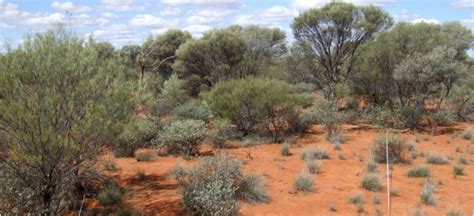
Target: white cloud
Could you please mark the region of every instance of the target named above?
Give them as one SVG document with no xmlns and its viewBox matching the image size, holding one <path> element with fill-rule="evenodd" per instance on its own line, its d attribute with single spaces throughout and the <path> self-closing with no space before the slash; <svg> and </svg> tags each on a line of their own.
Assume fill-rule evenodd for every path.
<svg viewBox="0 0 474 216">
<path fill-rule="evenodd" d="M 122 11 L 139 10 L 143 10 L 145 9 L 144 6 L 140 6 L 134 5 L 134 0 L 102 0 L 102 5 L 105 9 L 115 11 Z"/>
<path fill-rule="evenodd" d="M 418 18 L 410 21 L 413 23 L 420 23 L 424 22 L 425 23 L 436 24 L 440 24 L 440 21 L 436 19 L 430 19 L 422 18 Z"/>
<path fill-rule="evenodd" d="M 299 10 L 305 10 L 310 8 L 319 7 L 323 6 L 323 5 L 332 1 L 333 0 L 293 0 L 291 6 Z M 397 2 L 397 0 L 343 0 L 344 2 L 348 2 L 359 5 L 367 5 L 371 4 L 380 5 L 386 4 L 393 3 Z"/>
<path fill-rule="evenodd" d="M 458 0 L 454 2 L 451 5 L 457 8 L 474 8 L 474 0 Z"/>
<path fill-rule="evenodd" d="M 98 29 L 90 33 L 86 33 L 84 36 L 86 37 L 93 36 L 96 40 L 101 41 L 107 41 L 111 42 L 114 46 L 119 47 L 128 44 L 137 44 L 141 43 L 145 35 L 142 33 L 130 29 L 127 25 L 123 24 L 117 24 Z"/>
<path fill-rule="evenodd" d="M 206 25 L 190 25 L 182 29 L 189 32 L 195 37 L 201 37 L 203 33 L 207 31 L 213 29 L 210 26 Z"/>
<path fill-rule="evenodd" d="M 14 26 L 4 23 L 0 23 L 0 28 L 13 28 Z"/>
<path fill-rule="evenodd" d="M 21 13 L 18 9 L 18 5 L 12 3 L 8 3 L 2 0 L 0 0 L 0 18 L 7 18 L 16 17 L 20 15 Z"/>
<path fill-rule="evenodd" d="M 161 0 L 161 3 L 167 5 L 175 6 L 192 5 L 201 7 L 216 8 L 220 8 L 233 9 L 240 8 L 244 5 L 243 4 L 240 0 Z"/>
<path fill-rule="evenodd" d="M 91 8 L 87 6 L 77 5 L 69 1 L 61 3 L 62 2 L 54 1 L 51 6 L 55 9 L 61 11 L 75 12 L 80 13 L 87 12 L 91 10 Z"/>
<path fill-rule="evenodd" d="M 151 33 L 157 35 L 165 33 L 168 29 L 169 31 L 169 28 L 158 28 L 160 29 L 155 29 L 151 30 Z"/>
<path fill-rule="evenodd" d="M 29 25 L 39 25 L 52 24 L 57 23 L 64 22 L 65 18 L 65 15 L 60 13 L 51 13 L 53 14 L 49 14 L 38 16 L 34 16 L 30 17 L 23 21 L 24 24 Z"/>
<path fill-rule="evenodd" d="M 167 20 L 161 17 L 156 16 L 148 14 L 140 14 L 142 15 L 137 15 L 129 21 L 129 24 L 135 26 L 139 26 L 158 27 L 166 27 L 173 26 L 177 24 L 177 20 Z"/>
<path fill-rule="evenodd" d="M 163 16 L 177 16 L 181 14 L 181 9 L 177 7 L 165 7 L 164 9 L 160 11 L 160 15 Z"/>
<path fill-rule="evenodd" d="M 461 23 L 467 27 L 471 28 L 473 31 L 474 33 L 474 14 L 472 15 L 470 16 L 472 17 L 465 19 L 461 20 Z"/>
<path fill-rule="evenodd" d="M 400 22 L 404 21 L 405 22 L 410 22 L 415 19 L 421 18 L 421 15 L 414 13 L 412 13 L 406 9 L 402 9 L 400 13 L 398 14 L 394 14 L 393 16 L 395 20 L 395 21 Z"/>
<path fill-rule="evenodd" d="M 186 19 L 186 23 L 190 25 L 202 25 L 217 24 L 221 22 L 222 22 L 225 17 L 233 13 L 233 10 L 201 10 L 197 11 L 191 11 L 190 13 L 191 15 Z"/>
<path fill-rule="evenodd" d="M 275 6 L 265 10 L 256 12 L 252 14 L 245 15 L 241 15 L 236 18 L 235 23 L 242 25 L 257 24 L 269 26 L 279 26 L 283 22 L 288 21 L 295 17 L 298 14 L 296 10 L 289 9 L 285 7 L 279 6 Z"/>
</svg>

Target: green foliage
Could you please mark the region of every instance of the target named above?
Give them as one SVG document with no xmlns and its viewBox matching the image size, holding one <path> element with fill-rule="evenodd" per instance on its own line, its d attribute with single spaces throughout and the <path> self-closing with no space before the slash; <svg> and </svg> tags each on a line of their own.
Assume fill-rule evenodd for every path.
<svg viewBox="0 0 474 216">
<path fill-rule="evenodd" d="M 422 166 L 415 166 L 417 167 L 410 168 L 407 173 L 407 176 L 410 177 L 417 177 L 415 178 L 424 177 L 430 177 L 431 175 L 430 169 L 428 167 Z"/>
<path fill-rule="evenodd" d="M 308 172 L 312 174 L 316 174 L 320 172 L 321 168 L 321 164 L 317 160 L 313 159 L 314 160 L 308 159 L 306 160 L 305 161 L 306 167 Z"/>
<path fill-rule="evenodd" d="M 103 166 L 104 170 L 111 172 L 115 172 L 119 170 L 115 161 L 111 159 L 107 160 L 103 162 Z"/>
<path fill-rule="evenodd" d="M 329 159 L 329 156 L 327 150 L 322 148 L 307 148 L 309 149 L 305 149 L 302 154 L 301 157 L 303 160 L 312 160 L 316 159 L 320 160 Z"/>
<path fill-rule="evenodd" d="M 231 127 L 230 121 L 226 119 L 217 119 L 217 120 L 213 122 L 213 129 L 209 132 L 208 136 L 214 148 L 215 147 L 222 148 L 222 147 L 226 147 L 226 142 L 231 138 L 232 138 L 234 132 L 233 131 Z"/>
<path fill-rule="evenodd" d="M 344 114 L 338 112 L 336 106 L 330 102 L 320 99 L 314 105 L 311 111 L 311 114 L 314 122 L 322 124 L 327 132 L 326 137 L 327 139 L 331 139 L 332 137 L 337 135 L 340 131 L 340 125 L 344 122 L 346 118 L 345 118 Z"/>
<path fill-rule="evenodd" d="M 220 80 L 228 78 L 232 78 L 243 77 L 238 73 L 239 69 L 239 65 L 242 61 L 246 47 L 245 42 L 241 34 L 230 28 L 222 29 L 212 30 L 204 33 L 203 37 L 199 39 L 190 40 L 179 48 L 176 52 L 177 59 L 173 67 L 187 77 L 194 75 L 202 79 L 205 84 L 212 86 Z"/>
<path fill-rule="evenodd" d="M 306 58 L 313 58 L 317 63 L 311 68 L 318 68 L 312 72 L 312 74 L 328 100 L 334 101 L 337 97 L 343 95 L 337 95 L 337 89 L 353 71 L 353 65 L 361 47 L 364 43 L 372 38 L 374 34 L 391 26 L 392 20 L 389 15 L 380 8 L 375 6 L 356 6 L 350 3 L 338 2 L 330 2 L 322 7 L 308 10 L 295 18 L 291 26 L 296 40 L 302 45 Z M 331 53 L 326 51 L 331 49 Z"/>
<path fill-rule="evenodd" d="M 287 128 L 287 123 L 290 116 L 295 110 L 297 105 L 301 103 L 301 99 L 298 95 L 292 94 L 289 85 L 284 82 L 265 78 L 247 78 L 220 82 L 206 95 L 206 101 L 213 113 L 220 117 L 230 119 L 245 135 L 255 133 L 267 132 L 272 134 L 274 139 L 277 140 Z"/>
<path fill-rule="evenodd" d="M 142 152 L 137 152 L 135 153 L 135 157 L 137 161 L 138 162 L 151 161 L 155 159 L 156 157 L 156 153 L 152 151 L 144 151 Z"/>
<path fill-rule="evenodd" d="M 309 192 L 313 190 L 313 180 L 311 176 L 301 173 L 296 179 L 294 185 L 295 192 L 296 191 L 298 191 Z"/>
<path fill-rule="evenodd" d="M 211 111 L 208 107 L 206 103 L 188 103 L 177 107 L 173 110 L 172 119 L 172 120 L 176 121 L 177 120 L 188 120 L 186 119 L 200 120 L 205 122 L 208 123 L 213 116 L 213 115 Z"/>
<path fill-rule="evenodd" d="M 444 156 L 437 153 L 433 153 L 431 152 L 427 155 L 426 160 L 426 162 L 432 164 L 447 164 L 449 163 L 448 159 Z"/>
<path fill-rule="evenodd" d="M 133 156 L 136 149 L 140 147 L 144 147 L 150 145 L 152 139 L 157 135 L 159 130 L 159 126 L 153 119 L 145 117 L 134 117 L 130 123 L 126 126 L 124 131 L 120 135 L 118 140 L 115 144 L 113 150 L 115 157 L 122 157 Z"/>
<path fill-rule="evenodd" d="M 371 153 L 375 161 L 379 163 L 386 163 L 386 143 L 388 143 L 389 153 L 389 158 L 391 163 L 398 163 L 407 161 L 406 156 L 407 151 L 407 147 L 406 143 L 394 134 L 389 134 L 387 135 L 383 134 L 379 134 L 374 140 L 371 149 Z"/>
<path fill-rule="evenodd" d="M 382 185 L 382 181 L 378 175 L 376 174 L 368 174 L 364 175 L 361 181 L 360 186 L 365 189 L 369 191 L 378 191 L 381 189 Z"/>
<path fill-rule="evenodd" d="M 242 173 L 240 163 L 230 157 L 223 155 L 216 155 L 218 156 L 204 158 L 203 161 L 192 168 L 188 169 L 180 167 L 176 168 L 173 172 L 173 176 L 175 177 L 182 188 L 181 192 L 183 197 L 183 203 L 186 209 L 193 214 L 200 215 L 235 215 L 238 211 L 237 199 L 243 199 L 251 202 L 255 202 L 267 200 L 268 198 L 260 177 L 254 176 L 246 176 Z"/>
<path fill-rule="evenodd" d="M 99 59 L 99 54 L 93 45 L 85 42 L 59 28 L 26 37 L 17 49 L 9 50 L 0 57 L 0 141 L 1 151 L 9 155 L 8 159 L 2 158 L 2 182 L 12 183 L 8 189 L 0 188 L 0 199 L 5 203 L 9 203 L 7 211 L 12 213 L 33 212 L 44 214 L 60 215 L 73 200 L 69 195 L 75 190 L 75 182 L 92 167 L 84 164 L 93 162 L 102 145 L 114 143 L 133 110 L 132 94 L 133 90 L 129 82 L 124 79 L 125 69 L 120 59 L 114 57 L 103 59 Z"/>
<path fill-rule="evenodd" d="M 466 128 L 462 133 L 461 135 L 463 139 L 470 140 L 474 140 L 474 128 Z"/>
<path fill-rule="evenodd" d="M 158 113 L 162 114 L 166 114 L 172 112 L 174 108 L 184 104 L 189 98 L 189 96 L 185 89 L 184 90 L 185 81 L 180 79 L 177 74 L 172 74 L 169 79 L 165 81 L 161 90 L 161 94 L 158 97 L 157 105 Z"/>
<path fill-rule="evenodd" d="M 371 159 L 367 161 L 366 166 L 366 172 L 369 173 L 377 173 L 377 163 L 372 157 Z"/>
<path fill-rule="evenodd" d="M 188 158 L 192 154 L 196 153 L 197 150 L 200 143 L 206 136 L 206 131 L 205 122 L 199 120 L 195 120 L 189 119 L 190 120 L 177 121 L 171 122 L 171 124 L 164 127 L 160 132 L 157 138 L 153 140 L 153 143 L 161 147 L 167 147 L 171 153 L 181 153 L 184 158 Z"/>
</svg>

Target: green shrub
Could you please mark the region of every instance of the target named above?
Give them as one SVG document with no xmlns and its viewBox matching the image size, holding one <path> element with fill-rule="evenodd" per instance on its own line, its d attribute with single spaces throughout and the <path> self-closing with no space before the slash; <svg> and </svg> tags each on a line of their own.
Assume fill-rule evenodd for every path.
<svg viewBox="0 0 474 216">
<path fill-rule="evenodd" d="M 407 172 L 407 176 L 410 177 L 427 177 L 431 176 L 430 169 L 424 166 L 415 166 L 417 167 L 413 167 Z"/>
<path fill-rule="evenodd" d="M 459 164 L 468 165 L 469 163 L 468 159 L 464 158 L 466 157 L 460 156 L 457 158 L 457 161 Z"/>
<path fill-rule="evenodd" d="M 328 137 L 327 138 L 328 141 L 334 144 L 335 143 L 343 144 L 347 141 L 345 136 L 341 134 L 333 134 L 332 136 Z"/>
<path fill-rule="evenodd" d="M 420 195 L 420 196 L 422 203 L 423 203 L 427 205 L 435 206 L 437 202 L 437 200 L 434 194 L 435 187 L 434 183 L 430 180 L 426 179 L 428 180 L 425 180 L 422 191 Z"/>
<path fill-rule="evenodd" d="M 375 161 L 379 163 L 386 163 L 386 142 L 388 142 L 389 153 L 389 157 L 392 163 L 406 162 L 406 158 L 405 155 L 407 151 L 407 147 L 404 141 L 399 138 L 393 134 L 384 135 L 386 134 L 379 134 L 374 140 L 371 149 L 371 153 Z"/>
<path fill-rule="evenodd" d="M 172 121 L 192 119 L 195 120 L 200 120 L 205 122 L 208 123 L 209 121 L 213 116 L 213 115 L 211 111 L 208 107 L 206 103 L 202 103 L 196 104 L 192 103 L 188 103 L 183 105 L 182 105 L 175 108 L 172 113 Z"/>
<path fill-rule="evenodd" d="M 290 116 L 294 115 L 297 106 L 302 103 L 302 98 L 292 93 L 290 86 L 286 83 L 281 81 L 265 78 L 257 78 L 249 77 L 249 78 L 225 81 L 217 83 L 206 96 L 205 98 L 210 108 L 217 116 L 231 120 L 244 135 L 264 132 L 271 133 L 276 141 L 288 128 L 288 121 Z"/>
<path fill-rule="evenodd" d="M 429 153 L 426 158 L 426 162 L 432 164 L 448 164 L 449 162 L 449 161 L 445 156 L 435 153 Z"/>
<path fill-rule="evenodd" d="M 424 109 L 422 108 L 416 108 L 408 106 L 396 109 L 396 113 L 398 114 L 399 118 L 400 124 L 399 128 L 405 128 L 416 129 L 418 126 L 421 120 L 425 115 L 426 113 Z"/>
<path fill-rule="evenodd" d="M 316 90 L 316 86 L 314 84 L 308 83 L 299 83 L 292 85 L 292 88 L 295 92 L 300 93 L 312 93 Z"/>
<path fill-rule="evenodd" d="M 143 152 L 137 152 L 135 153 L 135 157 L 137 161 L 138 162 L 151 161 L 155 159 L 156 157 L 156 153 L 151 151 L 145 151 Z"/>
<path fill-rule="evenodd" d="M 296 179 L 294 185 L 295 192 L 296 191 L 298 191 L 309 192 L 313 190 L 313 180 L 311 176 L 301 173 Z"/>
<path fill-rule="evenodd" d="M 162 147 L 168 147 L 170 153 L 181 153 L 184 158 L 188 158 L 192 154 L 196 153 L 197 150 L 200 143 L 206 136 L 206 131 L 205 122 L 198 120 L 186 120 L 182 121 L 174 121 L 169 125 L 164 127 L 164 128 L 159 134 L 157 138 L 152 142 Z"/>
<path fill-rule="evenodd" d="M 309 112 L 300 112 L 302 113 L 297 112 L 293 112 L 288 114 L 288 132 L 295 133 L 302 133 L 306 132 L 315 121 L 313 114 Z"/>
<path fill-rule="evenodd" d="M 453 174 L 455 177 L 461 175 L 465 175 L 464 171 L 464 167 L 457 165 L 453 165 Z"/>
<path fill-rule="evenodd" d="M 470 140 L 474 140 L 474 129 L 472 128 L 468 128 L 464 130 L 461 135 L 463 139 Z"/>
<path fill-rule="evenodd" d="M 163 87 L 161 89 L 161 94 L 158 95 L 157 106 L 157 112 L 162 115 L 172 112 L 175 108 L 181 105 L 185 104 L 185 102 L 189 100 L 188 92 L 184 89 L 185 85 L 185 81 L 178 78 L 178 74 L 173 74 L 163 83 Z"/>
<path fill-rule="evenodd" d="M 217 120 L 213 122 L 213 128 L 209 133 L 209 138 L 213 146 L 214 147 L 221 148 L 226 146 L 226 141 L 233 137 L 232 136 L 233 132 L 231 126 L 230 121 L 226 119 L 217 119 Z"/>
<path fill-rule="evenodd" d="M 366 202 L 365 201 L 364 197 L 362 193 L 357 193 L 353 195 L 349 198 L 349 203 L 357 205 L 362 205 Z"/>
<path fill-rule="evenodd" d="M 267 137 L 257 136 L 246 136 L 241 143 L 241 146 L 245 147 L 249 147 L 272 142 Z"/>
<path fill-rule="evenodd" d="M 379 176 L 375 174 L 368 174 L 364 175 L 361 181 L 360 186 L 365 189 L 369 191 L 378 191 L 380 190 L 382 186 L 382 182 Z"/>
<path fill-rule="evenodd" d="M 291 154 L 290 151 L 290 144 L 286 143 L 284 143 L 281 147 L 280 152 L 281 156 L 289 156 Z"/>
<path fill-rule="evenodd" d="M 456 113 L 451 110 L 442 109 L 438 109 L 434 114 L 434 118 L 439 126 L 446 126 L 452 124 L 456 119 Z"/>
<path fill-rule="evenodd" d="M 100 191 L 97 198 L 98 198 L 99 202 L 102 206 L 108 206 L 121 204 L 122 200 L 123 193 L 121 190 L 121 189 L 114 185 L 107 185 L 105 188 Z"/>
<path fill-rule="evenodd" d="M 305 160 L 306 167 L 308 172 L 312 174 L 316 174 L 319 173 L 321 168 L 321 164 L 316 160 L 312 160 L 308 159 L 309 160 Z"/>
<path fill-rule="evenodd" d="M 135 117 L 126 127 L 124 131 L 120 135 L 118 141 L 114 147 L 113 152 L 115 157 L 123 157 L 132 156 L 137 148 L 142 147 L 148 146 L 153 138 L 156 136 L 159 130 L 159 126 L 152 118 Z"/>
<path fill-rule="evenodd" d="M 303 160 L 312 160 L 316 159 L 320 160 L 329 159 L 329 156 L 327 150 L 322 148 L 307 148 L 309 149 L 305 149 L 302 154 L 301 157 Z"/>
<path fill-rule="evenodd" d="M 369 173 L 377 173 L 377 163 L 373 160 L 375 159 L 371 159 L 367 161 L 366 166 L 366 172 Z"/>
<path fill-rule="evenodd" d="M 181 192 L 183 199 L 183 203 L 186 209 L 194 215 L 235 215 L 238 211 L 237 199 L 243 199 L 252 202 L 263 201 L 268 199 L 265 189 L 260 177 L 254 176 L 244 176 L 241 170 L 241 164 L 237 161 L 227 156 L 220 154 L 214 157 L 206 157 L 198 164 L 193 167 L 188 169 L 181 167 L 177 167 L 172 171 L 172 175 L 178 182 L 182 188 Z"/>
</svg>

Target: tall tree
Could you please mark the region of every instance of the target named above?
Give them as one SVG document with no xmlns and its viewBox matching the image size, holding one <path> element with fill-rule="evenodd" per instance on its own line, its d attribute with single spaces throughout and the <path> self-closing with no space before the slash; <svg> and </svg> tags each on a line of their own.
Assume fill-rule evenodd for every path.
<svg viewBox="0 0 474 216">
<path fill-rule="evenodd" d="M 331 2 L 320 8 L 314 9 L 310 9 L 294 19 L 292 26 L 295 38 L 303 45 L 306 54 L 308 58 L 312 58 L 318 66 L 314 72 L 316 84 L 320 86 L 326 98 L 333 100 L 337 98 L 336 92 L 338 85 L 344 83 L 353 71 L 353 65 L 360 53 L 359 49 L 366 41 L 371 40 L 375 33 L 390 27 L 392 23 L 392 18 L 384 11 L 380 8 L 375 6 L 356 6 L 350 3 L 336 2 Z"/>
<path fill-rule="evenodd" d="M 206 85 L 211 86 L 221 79 L 239 76 L 239 65 L 242 61 L 244 57 L 244 53 L 246 48 L 245 41 L 240 33 L 233 28 L 228 28 L 226 29 L 212 30 L 205 33 L 201 39 L 193 40 L 189 41 L 179 48 L 176 53 L 177 59 L 174 65 L 174 68 L 185 76 L 197 75 Z"/>
</svg>

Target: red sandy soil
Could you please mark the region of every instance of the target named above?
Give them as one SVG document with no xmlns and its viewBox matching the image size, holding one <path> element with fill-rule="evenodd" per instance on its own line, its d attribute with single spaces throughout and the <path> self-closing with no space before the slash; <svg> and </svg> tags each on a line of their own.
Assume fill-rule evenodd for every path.
<svg viewBox="0 0 474 216">
<path fill-rule="evenodd" d="M 242 160 L 245 172 L 259 174 L 264 177 L 271 200 L 267 203 L 250 204 L 242 202 L 240 211 L 241 215 L 357 215 L 357 206 L 348 202 L 349 197 L 359 192 L 363 193 L 366 203 L 362 215 L 374 215 L 376 209 L 382 211 L 384 215 L 388 215 L 386 189 L 376 192 L 370 192 L 360 188 L 360 181 L 365 171 L 365 164 L 369 156 L 369 151 L 372 140 L 377 134 L 382 132 L 374 129 L 364 130 L 350 130 L 345 126 L 344 134 L 348 141 L 341 145 L 342 151 L 333 150 L 332 144 L 325 140 L 324 132 L 316 125 L 310 133 L 303 136 L 294 138 L 296 142 L 291 147 L 292 156 L 284 157 L 280 156 L 280 144 L 263 144 L 250 148 L 251 160 L 248 155 L 249 148 L 244 147 L 231 149 L 215 150 L 225 152 Z M 449 164 L 443 165 L 426 164 L 431 170 L 432 178 L 436 184 L 435 194 L 438 200 L 438 205 L 434 207 L 424 205 L 420 203 L 423 178 L 410 178 L 406 176 L 408 169 L 416 165 L 425 164 L 425 157 L 420 156 L 409 164 L 397 164 L 393 166 L 393 174 L 392 185 L 394 191 L 398 192 L 399 196 L 392 197 L 392 215 L 410 215 L 418 204 L 429 215 L 445 215 L 448 210 L 460 210 L 466 215 L 474 214 L 474 144 L 470 141 L 454 136 L 455 132 L 474 125 L 460 124 L 449 128 L 454 130 L 447 134 L 432 136 L 425 133 L 401 133 L 401 137 L 408 141 L 421 140 L 417 144 L 417 151 L 425 153 L 434 152 L 455 158 Z M 170 171 L 178 164 L 190 166 L 199 162 L 199 158 L 188 161 L 184 161 L 178 157 L 168 156 L 160 157 L 151 162 L 138 162 L 133 158 L 114 159 L 121 170 L 112 174 L 126 190 L 125 203 L 148 215 L 179 215 L 184 210 L 180 200 L 179 188 L 175 180 L 168 177 Z M 320 147 L 328 150 L 331 159 L 322 161 L 322 169 L 320 173 L 312 175 L 315 185 L 315 191 L 292 193 L 294 180 L 306 167 L 300 156 L 304 149 L 309 147 Z M 470 161 L 470 165 L 464 165 L 466 175 L 453 178 L 452 167 L 457 157 L 462 155 Z M 146 179 L 142 181 L 135 180 L 133 176 L 139 169 L 146 174 Z M 378 173 L 383 177 L 386 169 L 384 164 L 378 164 Z M 371 201 L 375 195 L 380 198 L 381 204 L 375 204 Z M 337 155 L 342 153 L 346 160 L 339 160 Z M 329 211 L 329 206 L 334 206 L 338 211 Z M 204 145 L 203 150 L 210 150 L 209 146 Z M 460 148 L 461 152 L 456 152 L 456 147 Z"/>
</svg>

